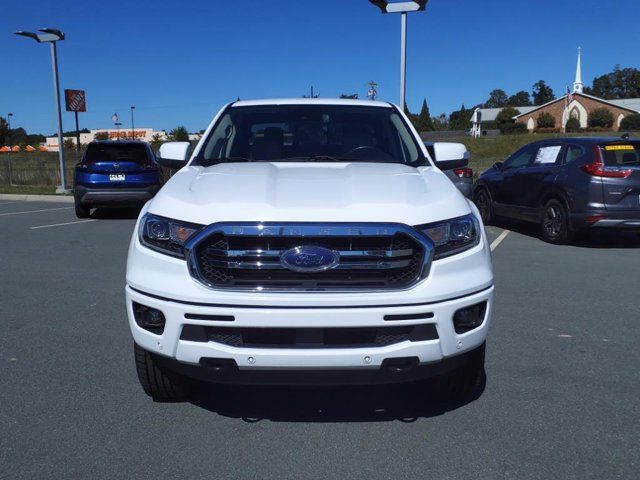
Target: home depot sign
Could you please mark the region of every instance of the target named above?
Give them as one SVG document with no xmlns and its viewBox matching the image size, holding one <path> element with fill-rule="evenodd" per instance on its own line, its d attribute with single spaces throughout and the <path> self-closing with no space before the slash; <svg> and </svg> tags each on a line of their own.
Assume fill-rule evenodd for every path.
<svg viewBox="0 0 640 480">
<path fill-rule="evenodd" d="M 147 130 L 134 130 L 132 133 L 132 130 L 122 129 L 124 130 L 109 130 L 108 133 L 109 138 L 146 138 L 147 134 Z"/>
<path fill-rule="evenodd" d="M 86 98 L 84 90 L 75 90 L 65 89 L 65 95 L 66 111 L 75 112 L 86 112 Z"/>
</svg>

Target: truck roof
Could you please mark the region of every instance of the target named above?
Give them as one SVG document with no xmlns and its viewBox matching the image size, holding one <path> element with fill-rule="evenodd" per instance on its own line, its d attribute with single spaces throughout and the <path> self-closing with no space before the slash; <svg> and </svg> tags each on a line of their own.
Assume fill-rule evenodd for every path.
<svg viewBox="0 0 640 480">
<path fill-rule="evenodd" d="M 244 100 L 233 102 L 232 106 L 236 107 L 248 106 L 271 105 L 340 105 L 381 107 L 388 108 L 392 105 L 387 102 L 367 100 L 351 99 L 325 98 L 282 98 L 278 99 L 266 99 Z"/>
</svg>

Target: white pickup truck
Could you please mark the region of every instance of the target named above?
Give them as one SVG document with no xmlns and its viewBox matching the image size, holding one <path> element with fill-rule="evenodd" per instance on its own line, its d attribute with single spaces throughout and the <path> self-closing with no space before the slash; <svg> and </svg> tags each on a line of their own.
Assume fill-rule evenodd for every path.
<svg viewBox="0 0 640 480">
<path fill-rule="evenodd" d="M 437 377 L 438 391 L 457 398 L 475 394 L 484 382 L 484 348 L 492 310 L 493 278 L 490 250 L 477 208 L 458 191 L 441 170 L 461 167 L 467 161 L 455 146 L 440 145 L 435 164 L 405 115 L 393 104 L 375 101 L 314 99 L 238 101 L 222 107 L 193 151 L 188 142 L 165 143 L 160 149 L 159 163 L 179 170 L 142 209 L 130 243 L 126 279 L 126 304 L 140 382 L 147 395 L 162 401 L 182 399 L 195 380 L 227 383 L 338 384 L 401 382 Z"/>
</svg>

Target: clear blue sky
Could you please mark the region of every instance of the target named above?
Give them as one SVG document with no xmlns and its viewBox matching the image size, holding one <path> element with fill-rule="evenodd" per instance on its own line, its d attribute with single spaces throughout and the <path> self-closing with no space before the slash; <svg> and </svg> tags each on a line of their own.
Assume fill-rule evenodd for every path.
<svg viewBox="0 0 640 480">
<path fill-rule="evenodd" d="M 307 93 L 311 84 L 322 97 L 334 97 L 344 92 L 365 95 L 369 79 L 378 81 L 381 100 L 398 101 L 400 16 L 382 14 L 366 0 L 258 0 L 136 1 L 4 0 L 0 20 L 0 116 L 13 111 L 13 125 L 25 127 L 29 133 L 54 133 L 55 118 L 48 47 L 11 34 L 18 29 L 32 30 L 46 26 L 63 29 L 68 39 L 60 44 L 61 87 L 87 90 L 88 113 L 81 115 L 81 127 L 96 128 L 112 127 L 111 116 L 116 111 L 126 127 L 129 123 L 129 105 L 136 105 L 136 126 L 169 129 L 183 123 L 191 132 L 205 128 L 215 111 L 225 102 L 236 99 L 300 96 Z M 596 1 L 532 0 L 429 0 L 426 12 L 409 15 L 407 102 L 413 112 L 426 96 L 432 115 L 483 102 L 492 88 L 502 88 L 510 94 L 522 89 L 530 91 L 533 83 L 544 78 L 559 96 L 573 79 L 578 44 L 582 46 L 584 83 L 612 69 L 613 65 L 640 67 L 640 6 L 637 0 Z M 63 114 L 64 129 L 73 129 L 73 114 Z"/>
</svg>

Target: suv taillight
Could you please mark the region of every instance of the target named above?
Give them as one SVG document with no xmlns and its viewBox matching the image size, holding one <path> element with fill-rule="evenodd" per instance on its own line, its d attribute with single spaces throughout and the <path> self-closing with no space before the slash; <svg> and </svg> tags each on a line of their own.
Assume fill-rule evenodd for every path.
<svg viewBox="0 0 640 480">
<path fill-rule="evenodd" d="M 608 167 L 604 165 L 602 154 L 600 147 L 596 145 L 594 148 L 594 162 L 589 164 L 582 165 L 580 168 L 586 173 L 592 176 L 611 178 L 625 178 L 632 174 L 632 169 L 623 169 L 616 167 Z"/>
<path fill-rule="evenodd" d="M 454 174 L 460 178 L 472 178 L 473 176 L 473 170 L 470 168 L 464 167 L 466 168 L 457 168 L 453 170 Z"/>
</svg>

